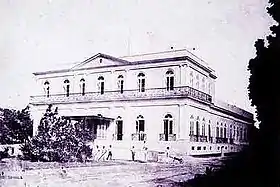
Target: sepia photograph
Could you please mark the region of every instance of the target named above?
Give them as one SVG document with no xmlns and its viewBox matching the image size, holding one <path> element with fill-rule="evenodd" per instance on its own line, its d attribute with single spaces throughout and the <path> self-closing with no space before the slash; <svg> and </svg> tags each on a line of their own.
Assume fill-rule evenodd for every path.
<svg viewBox="0 0 280 187">
<path fill-rule="evenodd" d="M 277 83 L 280 78 L 279 74 L 280 62 L 280 0 L 0 0 L 0 186 L 7 187 L 208 187 L 264 187 L 280 185 L 280 100 Z"/>
</svg>

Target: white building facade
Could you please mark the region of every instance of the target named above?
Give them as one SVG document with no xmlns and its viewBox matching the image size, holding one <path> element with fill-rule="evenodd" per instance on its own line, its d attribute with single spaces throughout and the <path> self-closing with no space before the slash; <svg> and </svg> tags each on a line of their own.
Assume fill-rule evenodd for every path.
<svg viewBox="0 0 280 187">
<path fill-rule="evenodd" d="M 40 92 L 31 97 L 32 115 L 35 127 L 33 132 L 35 133 L 40 120 L 48 105 L 52 104 L 57 107 L 60 115 L 72 118 L 85 118 L 92 128 L 94 144 L 101 145 L 111 145 L 121 151 L 129 150 L 132 145 L 139 149 L 146 142 L 149 150 L 162 151 L 168 146 L 176 152 L 189 155 L 219 154 L 222 150 L 226 153 L 238 152 L 248 141 L 248 132 L 254 121 L 252 114 L 234 106 L 215 100 L 215 82 L 216 76 L 214 70 L 210 68 L 208 64 L 188 51 L 184 49 L 116 58 L 111 56 L 100 53 L 80 63 L 68 68 L 34 73 Z"/>
</svg>

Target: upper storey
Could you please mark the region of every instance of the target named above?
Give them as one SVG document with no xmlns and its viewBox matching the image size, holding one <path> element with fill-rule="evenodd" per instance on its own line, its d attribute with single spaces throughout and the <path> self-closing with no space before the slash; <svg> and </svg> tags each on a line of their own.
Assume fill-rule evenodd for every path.
<svg viewBox="0 0 280 187">
<path fill-rule="evenodd" d="M 179 98 L 190 98 L 209 105 L 218 109 L 226 110 L 248 118 L 250 116 L 242 110 L 238 110 L 227 105 L 222 105 L 218 103 L 214 102 L 215 92 L 215 79 L 217 78 L 214 70 L 210 68 L 208 64 L 187 50 L 176 50 L 161 52 L 122 57 L 118 58 L 105 54 L 99 53 L 81 62 L 69 65 L 68 67 L 60 68 L 53 70 L 34 73 L 39 89 L 35 96 L 31 96 L 31 104 L 38 105 L 64 103 L 116 101 L 131 100 L 160 99 Z"/>
<path fill-rule="evenodd" d="M 203 102 L 211 103 L 214 95 L 215 85 L 215 72 L 205 62 L 186 50 L 173 50 L 163 52 L 138 55 L 117 58 L 112 56 L 99 53 L 79 63 L 73 64 L 67 68 L 62 68 L 54 70 L 34 73 L 40 88 L 39 92 L 36 97 L 32 97 L 33 101 L 45 100 L 44 96 L 48 97 L 63 96 L 70 97 L 74 95 L 84 99 L 80 95 L 92 96 L 92 100 L 97 101 L 101 98 L 105 99 L 105 94 L 108 99 L 143 99 L 150 98 L 151 95 L 163 98 L 191 96 Z M 114 94 L 120 92 L 121 94 Z"/>
</svg>

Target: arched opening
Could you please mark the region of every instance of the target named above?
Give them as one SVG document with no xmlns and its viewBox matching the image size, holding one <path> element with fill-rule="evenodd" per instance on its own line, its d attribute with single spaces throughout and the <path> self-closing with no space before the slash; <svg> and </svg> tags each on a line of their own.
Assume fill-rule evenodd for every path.
<svg viewBox="0 0 280 187">
<path fill-rule="evenodd" d="M 213 143 L 212 142 L 211 128 L 211 121 L 209 120 L 208 128 L 208 132 L 209 142 Z"/>
<path fill-rule="evenodd" d="M 144 141 L 146 138 L 146 134 L 144 133 L 145 131 L 145 121 L 143 116 L 141 115 L 140 114 L 137 118 L 136 123 L 136 133 L 138 141 Z"/>
<path fill-rule="evenodd" d="M 122 92 L 123 94 L 124 88 L 124 77 L 121 75 L 119 75 L 118 78 L 118 88 L 121 94 Z"/>
<path fill-rule="evenodd" d="M 50 83 L 47 81 L 46 80 L 44 84 L 45 96 L 48 97 L 50 96 Z"/>
<path fill-rule="evenodd" d="M 192 136 L 194 135 L 194 118 L 192 115 L 190 118 L 190 131 L 189 135 Z"/>
<path fill-rule="evenodd" d="M 116 120 L 116 139 L 118 140 L 122 140 L 123 138 L 123 121 L 121 117 L 119 115 Z"/>
<path fill-rule="evenodd" d="M 198 121 L 196 121 L 196 136 L 199 136 L 200 134 L 200 125 Z"/>
<path fill-rule="evenodd" d="M 170 139 L 170 135 L 173 135 L 174 128 L 173 119 L 172 115 L 168 114 L 166 115 L 165 116 L 163 122 L 164 120 L 164 139 L 165 141 L 169 141 Z"/>
<path fill-rule="evenodd" d="M 168 70 L 166 73 L 166 85 L 167 91 L 174 90 L 174 72 L 172 70 Z"/>
<path fill-rule="evenodd" d="M 104 77 L 102 76 L 101 75 L 98 79 L 98 86 L 99 92 L 100 94 L 104 94 L 104 83 L 105 85 L 104 81 Z"/>
<path fill-rule="evenodd" d="M 138 76 L 138 86 L 139 92 L 145 92 L 145 74 L 143 73 L 139 73 Z"/>
<path fill-rule="evenodd" d="M 70 93 L 70 82 L 67 78 L 64 82 L 64 87 L 66 96 L 69 97 Z"/>
</svg>

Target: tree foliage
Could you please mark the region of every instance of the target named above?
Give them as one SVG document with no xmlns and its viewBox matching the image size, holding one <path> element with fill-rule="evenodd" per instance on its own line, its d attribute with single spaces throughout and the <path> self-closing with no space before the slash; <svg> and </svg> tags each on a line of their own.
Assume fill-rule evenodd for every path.
<svg viewBox="0 0 280 187">
<path fill-rule="evenodd" d="M 52 110 L 52 106 L 50 105 L 42 118 L 38 127 L 38 133 L 31 140 L 23 145 L 21 149 L 22 150 L 24 159 L 29 159 L 33 161 L 54 161 L 63 162 L 77 160 L 83 160 L 83 156 L 87 157 L 91 157 L 91 149 L 87 144 L 91 137 L 91 133 L 89 129 L 84 126 L 84 121 L 79 121 L 73 124 L 70 119 L 58 115 L 57 107 L 54 112 Z"/>
<path fill-rule="evenodd" d="M 19 111 L 8 109 L 0 109 L 0 144 L 5 144 L 22 143 L 27 140 L 32 136 L 33 130 L 33 122 L 30 117 L 30 113 L 29 108 L 28 106 L 20 111 Z"/>
<path fill-rule="evenodd" d="M 271 179 L 270 183 L 272 184 L 272 179 L 278 178 L 280 164 L 279 160 L 280 140 L 280 108 L 279 110 L 280 102 L 280 95 L 278 91 L 278 84 L 280 81 L 280 76 L 279 72 L 280 68 L 280 25 L 279 27 L 280 19 L 280 0 L 269 0 L 270 5 L 267 9 L 268 12 L 277 23 L 277 24 L 270 27 L 272 34 L 267 37 L 267 43 L 263 39 L 259 39 L 255 42 L 256 54 L 255 58 L 250 59 L 248 69 L 251 74 L 248 88 L 252 106 L 255 106 L 257 111 L 257 118 L 260 122 L 260 135 L 257 141 L 257 150 L 255 150 L 255 162 L 266 171 L 276 170 L 273 172 L 262 173 L 262 178 Z"/>
</svg>

